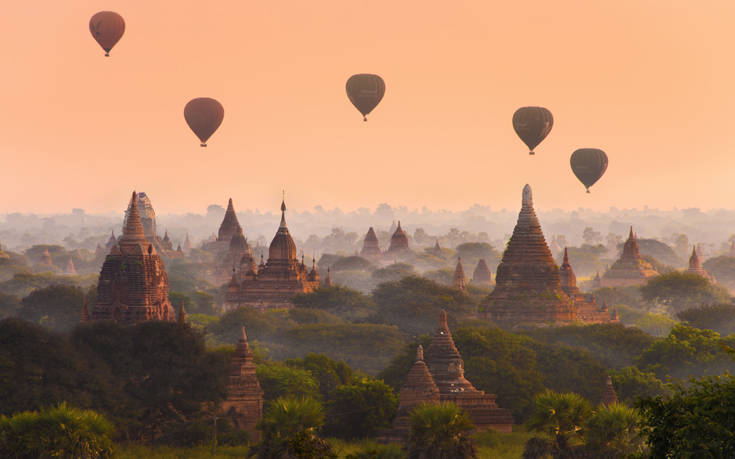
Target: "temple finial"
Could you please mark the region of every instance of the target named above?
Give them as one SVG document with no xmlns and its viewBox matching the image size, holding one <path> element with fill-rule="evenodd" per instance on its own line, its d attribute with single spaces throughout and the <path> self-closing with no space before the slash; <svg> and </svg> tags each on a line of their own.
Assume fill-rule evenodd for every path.
<svg viewBox="0 0 735 459">
<path fill-rule="evenodd" d="M 424 359 L 424 354 L 423 347 L 420 343 L 417 348 L 416 359 L 415 361 L 417 362 L 425 360 Z"/>
</svg>

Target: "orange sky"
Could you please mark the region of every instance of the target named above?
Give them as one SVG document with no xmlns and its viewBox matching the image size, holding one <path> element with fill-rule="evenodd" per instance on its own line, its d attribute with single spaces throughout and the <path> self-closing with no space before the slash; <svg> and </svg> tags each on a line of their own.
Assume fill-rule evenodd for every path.
<svg viewBox="0 0 735 459">
<path fill-rule="evenodd" d="M 735 67 L 735 3 L 730 0 L 508 1 L 329 0 L 302 1 L 184 0 L 67 1 L 56 2 L 8 2 L 0 16 L 0 56 L 4 64 L 0 79 L 0 168 L 0 212 L 58 212 L 81 206 L 89 212 L 123 210 L 132 188 L 148 192 L 158 213 L 203 212 L 206 205 L 234 198 L 238 208 L 276 209 L 284 185 L 290 207 L 302 210 L 318 204 L 346 209 L 375 206 L 381 202 L 418 207 L 461 209 L 476 203 L 517 209 L 523 183 L 532 183 L 538 208 L 675 207 L 733 207 Z M 522 105 L 543 105 L 555 114 L 554 130 L 531 158 L 511 127 L 513 110 Z M 184 122 L 182 111 L 188 99 L 199 96 L 216 97 L 225 107 L 225 120 L 204 150 Z M 343 86 L 351 73 L 378 73 L 386 80 L 387 94 L 366 124 L 348 101 Z M 569 155 L 578 147 L 602 147 L 611 159 L 608 172 L 588 196 L 569 169 Z M 88 31 L 88 19 L 99 10 L 115 10 L 126 19 L 126 33 L 107 59 Z"/>
</svg>

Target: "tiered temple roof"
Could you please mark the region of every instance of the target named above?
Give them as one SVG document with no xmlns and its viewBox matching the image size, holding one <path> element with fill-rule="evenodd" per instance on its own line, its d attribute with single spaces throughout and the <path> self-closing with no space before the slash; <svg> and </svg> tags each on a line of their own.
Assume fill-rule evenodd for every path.
<svg viewBox="0 0 735 459">
<path fill-rule="evenodd" d="M 474 270 L 471 283 L 477 285 L 486 287 L 491 285 L 492 283 L 491 273 L 487 264 L 484 259 L 480 259 L 477 264 Z"/>
<path fill-rule="evenodd" d="M 686 272 L 690 274 L 695 274 L 703 277 L 707 279 L 711 282 L 715 281 L 714 277 L 709 274 L 702 266 L 700 260 L 696 251 L 696 246 L 694 246 L 689 260 L 689 264 L 688 268 Z"/>
<path fill-rule="evenodd" d="M 262 416 L 263 406 L 263 392 L 256 374 L 256 367 L 253 354 L 250 349 L 244 327 L 243 328 L 231 361 L 229 379 L 229 383 L 227 387 L 228 397 L 222 404 L 222 409 L 236 429 L 245 430 L 250 434 L 251 440 L 258 440 L 258 431 L 256 427 Z"/>
<path fill-rule="evenodd" d="M 453 284 L 457 289 L 461 290 L 465 290 L 467 284 L 466 277 L 462 263 L 461 258 L 459 256 L 453 277 Z"/>
<path fill-rule="evenodd" d="M 611 376 L 607 376 L 606 384 L 603 393 L 601 400 L 601 404 L 605 406 L 609 406 L 610 405 L 618 402 L 618 398 L 614 388 Z"/>
<path fill-rule="evenodd" d="M 576 276 L 569 262 L 568 254 L 568 250 L 565 246 L 564 250 L 563 261 L 559 271 L 560 283 L 564 291 L 570 296 L 574 294 L 579 292 L 576 283 Z"/>
<path fill-rule="evenodd" d="M 659 275 L 652 265 L 641 257 L 639 247 L 631 226 L 628 239 L 624 243 L 622 255 L 602 277 L 601 282 L 601 287 L 623 287 L 641 285 L 646 283 L 648 279 Z"/>
<path fill-rule="evenodd" d="M 238 221 L 234 208 L 232 198 L 230 198 L 228 202 L 228 206 L 221 224 L 218 231 L 216 241 L 222 243 L 226 247 L 231 241 L 233 236 L 242 231 L 242 229 Z"/>
<path fill-rule="evenodd" d="M 97 302 L 91 314 L 92 320 L 110 320 L 124 324 L 130 324 L 153 320 L 175 321 L 175 314 L 168 297 L 169 288 L 166 270 L 154 247 L 146 238 L 139 214 L 137 193 L 133 192 L 127 212 L 123 234 L 118 243 L 112 247 L 104 262 L 99 276 Z"/>
<path fill-rule="evenodd" d="M 363 246 L 360 255 L 366 258 L 376 258 L 381 256 L 381 251 L 379 245 L 379 241 L 373 227 L 370 227 L 364 239 Z"/>
<path fill-rule="evenodd" d="M 409 250 L 408 238 L 402 227 L 399 219 L 395 232 L 392 234 L 389 248 L 387 253 L 392 255 L 395 254 L 399 254 Z"/>
<path fill-rule="evenodd" d="M 278 230 L 269 247 L 269 259 L 264 265 L 262 261 L 256 273 L 251 270 L 244 274 L 233 273 L 233 277 L 227 289 L 226 300 L 227 307 L 232 308 L 244 305 L 261 309 L 284 307 L 293 307 L 291 300 L 293 296 L 299 293 L 308 293 L 318 288 L 319 284 L 318 275 L 314 267 L 311 276 L 304 263 L 297 260 L 297 249 L 287 227 L 285 216 L 286 207 L 284 201 L 281 206 L 282 216 Z"/>
<path fill-rule="evenodd" d="M 513 419 L 509 411 L 498 407 L 496 403 L 497 396 L 493 394 L 486 394 L 482 391 L 476 389 L 464 376 L 464 362 L 456 347 L 447 323 L 446 311 L 441 310 L 438 327 L 434 333 L 432 341 L 426 352 L 426 363 L 440 393 L 440 401 L 445 402 L 452 402 L 468 412 L 476 429 L 483 430 L 489 427 L 502 432 L 508 432 L 512 430 Z"/>
<path fill-rule="evenodd" d="M 169 237 L 167 230 L 165 230 L 165 234 L 163 238 L 160 242 L 161 247 L 165 250 L 169 251 L 173 251 L 173 244 L 170 238 Z"/>
<path fill-rule="evenodd" d="M 407 376 L 406 380 L 399 393 L 399 405 L 397 413 L 393 423 L 393 435 L 399 439 L 408 440 L 410 429 L 410 415 L 412 410 L 421 403 L 440 403 L 440 393 L 428 368 L 424 361 L 423 348 L 420 344 L 417 349 L 417 354 L 414 363 Z"/>
</svg>

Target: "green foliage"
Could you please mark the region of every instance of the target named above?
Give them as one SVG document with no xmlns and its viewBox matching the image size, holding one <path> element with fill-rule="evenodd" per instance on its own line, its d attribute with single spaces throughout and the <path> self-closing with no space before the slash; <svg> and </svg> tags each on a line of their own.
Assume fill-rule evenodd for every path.
<svg viewBox="0 0 735 459">
<path fill-rule="evenodd" d="M 337 271 L 354 270 L 372 271 L 375 267 L 372 263 L 364 258 L 354 255 L 353 256 L 341 257 L 336 257 L 334 260 L 320 259 L 319 266 L 320 271 L 324 271 L 328 268 L 333 272 Z"/>
<path fill-rule="evenodd" d="M 379 284 L 386 282 L 394 282 L 409 276 L 415 276 L 416 272 L 413 266 L 405 263 L 394 263 L 388 266 L 375 270 L 372 274 L 373 281 Z"/>
<path fill-rule="evenodd" d="M 605 268 L 602 259 L 607 253 L 607 248 L 600 244 L 595 245 L 589 244 L 584 244 L 579 247 L 567 247 L 570 263 L 578 276 L 585 277 L 601 271 Z M 560 265 L 563 257 L 563 250 L 557 256 L 557 261 Z"/>
<path fill-rule="evenodd" d="M 640 252 L 644 257 L 646 256 L 651 257 L 666 265 L 676 267 L 683 266 L 683 262 L 672 248 L 666 244 L 655 239 L 651 239 L 639 238 L 638 241 Z"/>
<path fill-rule="evenodd" d="M 687 378 L 694 374 L 703 375 L 719 374 L 727 370 L 735 369 L 735 363 L 722 349 L 722 344 L 730 344 L 720 338 L 719 333 L 709 330 L 702 330 L 680 324 L 673 328 L 668 336 L 664 339 L 655 341 L 638 359 L 638 367 L 644 370 L 654 372 L 660 379 L 668 376 L 679 378 Z"/>
<path fill-rule="evenodd" d="M 15 316 L 18 310 L 21 306 L 21 300 L 17 296 L 0 292 L 0 319 L 8 317 Z"/>
<path fill-rule="evenodd" d="M 319 397 L 319 385 L 309 370 L 296 368 L 292 368 L 282 364 L 269 362 L 259 364 L 256 370 L 257 376 L 264 394 L 264 400 L 269 401 L 288 396 L 315 399 Z"/>
<path fill-rule="evenodd" d="M 284 398 L 280 397 L 269 405 L 259 426 L 263 434 L 261 442 L 252 449 L 250 454 L 263 459 L 291 457 L 296 458 L 337 458 L 328 442 L 317 437 L 317 432 L 324 422 L 324 412 L 320 403 L 312 398 Z"/>
<path fill-rule="evenodd" d="M 584 439 L 586 443 L 586 450 L 600 457 L 628 457 L 635 454 L 642 454 L 644 445 L 644 438 L 640 430 L 641 416 L 637 409 L 628 407 L 622 404 L 612 404 L 611 406 L 599 406 L 587 420 L 584 426 Z"/>
<path fill-rule="evenodd" d="M 637 328 L 646 333 L 654 337 L 664 337 L 668 335 L 670 331 L 678 322 L 667 314 L 651 313 L 635 310 L 626 306 L 619 306 L 618 311 L 621 323 L 627 326 L 631 326 Z"/>
<path fill-rule="evenodd" d="M 341 319 L 335 315 L 325 311 L 316 309 L 299 308 L 295 308 L 288 311 L 290 319 L 299 324 L 314 324 L 318 323 L 331 324 L 344 323 Z"/>
<path fill-rule="evenodd" d="M 552 439 L 552 451 L 557 452 L 568 451 L 573 442 L 580 440 L 581 431 L 584 424 L 592 412 L 589 402 L 576 393 L 558 393 L 550 391 L 536 395 L 532 412 L 526 424 L 529 429 L 545 434 Z"/>
<path fill-rule="evenodd" d="M 293 321 L 288 318 L 288 312 L 279 310 L 263 312 L 247 307 L 243 307 L 227 312 L 216 322 L 207 327 L 207 331 L 213 334 L 220 342 L 227 343 L 235 343 L 239 339 L 242 327 L 246 328 L 249 338 L 260 341 L 267 341 L 276 337 L 279 331 L 285 328 L 297 325 Z"/>
<path fill-rule="evenodd" d="M 412 411 L 410 421 L 410 435 L 408 443 L 408 459 L 476 458 L 476 452 L 471 439 L 467 434 L 473 427 L 472 423 L 468 415 L 452 403 L 444 403 L 440 404 L 421 404 Z"/>
<path fill-rule="evenodd" d="M 77 285 L 76 279 L 68 276 L 58 276 L 50 272 L 44 272 L 36 274 L 23 272 L 19 273 L 15 273 L 13 277 L 5 282 L 0 283 L 0 291 L 20 297 L 25 297 L 35 290 L 48 287 L 52 285 Z"/>
<path fill-rule="evenodd" d="M 338 386 L 330 395 L 330 399 L 327 405 L 327 417 L 328 421 L 325 427 L 326 433 L 342 438 L 361 438 L 373 436 L 381 429 L 389 427 L 398 407 L 398 398 L 391 387 L 379 380 L 361 379 L 351 384 Z"/>
<path fill-rule="evenodd" d="M 708 259 L 704 262 L 702 266 L 708 273 L 716 278 L 718 283 L 723 284 L 729 288 L 735 287 L 735 257 L 725 256 L 719 256 Z"/>
<path fill-rule="evenodd" d="M 375 311 L 375 306 L 370 296 L 365 295 L 355 290 L 349 288 L 338 286 L 327 288 L 320 288 L 311 293 L 296 295 L 293 300 L 294 304 L 300 308 L 308 308 L 321 309 L 349 321 L 366 318 Z"/>
<path fill-rule="evenodd" d="M 364 441 L 359 446 L 359 450 L 345 455 L 345 459 L 401 459 L 405 458 L 405 453 L 399 444 L 393 443 L 385 445 L 369 441 Z"/>
<path fill-rule="evenodd" d="M 643 400 L 639 405 L 643 416 L 651 457 L 713 457 L 722 458 L 735 457 L 735 377 L 728 375 L 692 380 L 689 386 L 676 386 L 672 394 Z"/>
<path fill-rule="evenodd" d="M 445 268 L 432 271 L 428 271 L 422 274 L 423 277 L 439 284 L 446 285 L 453 285 L 453 281 L 454 269 Z"/>
<path fill-rule="evenodd" d="M 114 428 L 103 416 L 91 410 L 79 410 L 62 403 L 55 407 L 32 412 L 28 411 L 15 414 L 11 417 L 0 416 L 0 456 L 8 458 L 56 457 L 69 458 L 112 458 L 113 446 L 111 438 Z"/>
<path fill-rule="evenodd" d="M 353 371 L 345 362 L 333 360 L 326 355 L 311 353 L 302 358 L 290 359 L 283 363 L 289 367 L 308 371 L 318 384 L 319 392 L 324 400 L 328 400 L 333 391 L 339 386 L 350 384 L 353 380 Z"/>
<path fill-rule="evenodd" d="M 673 313 L 692 307 L 729 301 L 729 295 L 722 287 L 714 286 L 705 278 L 696 274 L 677 272 L 670 272 L 650 279 L 641 289 L 642 298 L 651 303 L 669 308 Z"/>
<path fill-rule="evenodd" d="M 611 371 L 611 376 L 613 381 L 613 385 L 620 400 L 626 403 L 632 404 L 642 398 L 655 396 L 665 394 L 667 391 L 662 381 L 656 377 L 654 373 L 641 371 L 637 367 L 631 366 Z"/>
<path fill-rule="evenodd" d="M 22 300 L 22 307 L 18 312 L 18 316 L 33 323 L 38 323 L 58 331 L 69 331 L 79 323 L 82 306 L 84 299 L 84 293 L 80 287 L 59 284 L 35 290 Z"/>
<path fill-rule="evenodd" d="M 420 335 L 431 331 L 435 328 L 441 309 L 447 310 L 450 320 L 456 320 L 465 314 L 472 312 L 475 308 L 475 303 L 469 295 L 455 288 L 438 284 L 430 280 L 419 277 L 405 277 L 399 281 L 383 283 L 373 291 L 373 298 L 377 306 L 377 313 L 375 320 L 385 323 L 397 325 L 400 329 L 412 335 Z"/>
<path fill-rule="evenodd" d="M 599 304 L 605 302 L 610 307 L 624 305 L 637 310 L 642 310 L 648 307 L 641 295 L 640 288 L 635 286 L 629 287 L 608 287 L 597 289 L 593 293 Z"/>
<path fill-rule="evenodd" d="M 735 333 L 735 305 L 731 304 L 717 304 L 719 305 L 702 306 L 684 310 L 678 313 L 677 317 L 691 326 L 701 329 L 708 329 L 716 331 L 722 335 L 727 335 Z"/>
</svg>

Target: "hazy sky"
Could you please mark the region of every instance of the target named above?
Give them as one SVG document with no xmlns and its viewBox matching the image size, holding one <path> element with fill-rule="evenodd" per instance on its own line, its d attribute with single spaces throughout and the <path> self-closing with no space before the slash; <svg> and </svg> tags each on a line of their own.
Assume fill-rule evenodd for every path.
<svg viewBox="0 0 735 459">
<path fill-rule="evenodd" d="M 518 208 L 523 184 L 532 183 L 536 204 L 545 208 L 669 207 L 733 207 L 734 181 L 735 4 L 732 0 L 504 1 L 351 0 L 307 1 L 70 0 L 41 2 L 7 2 L 0 16 L 0 56 L 4 64 L 0 79 L 0 171 L 0 211 L 51 212 L 80 207 L 92 212 L 124 209 L 131 189 L 147 191 L 158 213 L 204 211 L 206 205 L 234 198 L 237 208 L 277 209 L 282 186 L 292 209 L 374 207 L 381 202 L 418 207 L 460 209 L 478 203 L 496 208 Z M 550 135 L 531 158 L 510 125 L 515 108 L 539 104 L 552 110 L 556 122 Z M 190 98 L 203 96 L 217 98 L 225 107 L 225 120 L 204 150 L 183 120 L 183 107 Z M 348 101 L 343 85 L 351 73 L 380 73 L 387 85 L 386 95 L 366 124 Z M 577 147 L 602 147 L 611 160 L 606 174 L 588 196 L 569 169 L 569 156 Z M 126 19 L 126 33 L 107 59 L 88 31 L 88 19 L 99 10 L 115 10 Z"/>
</svg>

